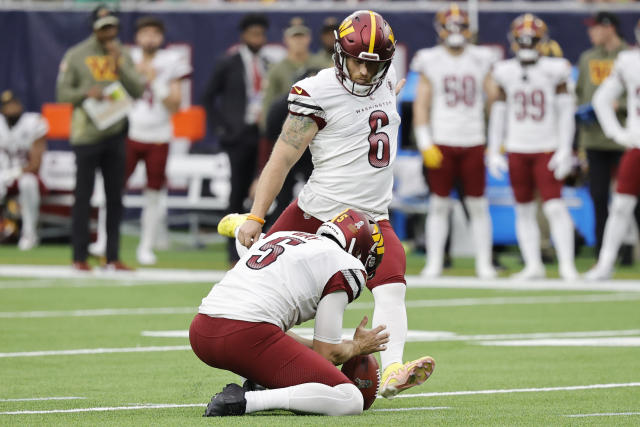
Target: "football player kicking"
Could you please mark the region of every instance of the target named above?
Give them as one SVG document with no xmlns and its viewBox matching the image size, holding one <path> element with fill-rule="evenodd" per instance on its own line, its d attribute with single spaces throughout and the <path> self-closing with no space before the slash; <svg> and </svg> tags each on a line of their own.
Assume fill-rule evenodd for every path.
<svg viewBox="0 0 640 427">
<path fill-rule="evenodd" d="M 492 263 L 492 228 L 488 204 L 485 194 L 485 167 L 484 163 L 485 137 L 483 88 L 488 89 L 490 67 L 497 57 L 489 48 L 471 45 L 468 14 L 454 4 L 436 14 L 435 25 L 441 44 L 435 47 L 419 50 L 411 63 L 411 68 L 420 74 L 413 108 L 414 134 L 425 165 L 428 169 L 427 180 L 431 192 L 426 230 L 427 244 L 427 263 L 421 275 L 431 278 L 441 276 L 449 222 L 450 194 L 455 180 L 459 178 L 463 185 L 465 203 L 469 211 L 476 254 L 475 268 L 478 278 L 493 278 L 497 275 Z"/>
<path fill-rule="evenodd" d="M 600 124 L 605 134 L 619 144 L 628 147 L 621 160 L 617 176 L 617 187 L 612 199 L 609 216 L 606 222 L 602 246 L 596 266 L 584 274 L 587 280 L 603 280 L 611 277 L 619 248 L 630 226 L 640 190 L 640 52 L 637 48 L 619 53 L 613 67 L 613 71 L 598 89 L 593 98 L 593 105 Z M 622 127 L 615 115 L 614 103 L 625 90 L 627 94 L 627 117 L 626 128 Z M 640 20 L 635 30 L 637 39 L 640 43 Z"/>
<path fill-rule="evenodd" d="M 351 340 L 342 340 L 342 320 L 346 306 L 359 296 L 367 279 L 373 277 L 384 255 L 384 242 L 378 224 L 365 213 L 348 209 L 332 220 L 321 224 L 315 234 L 287 231 L 273 233 L 253 245 L 202 301 L 189 333 L 192 349 L 201 360 L 212 367 L 229 370 L 268 390 L 248 391 L 236 384 L 229 384 L 211 399 L 204 416 L 237 415 L 271 409 L 283 409 L 298 412 L 327 415 L 357 415 L 363 412 L 363 397 L 357 387 L 336 367 L 355 356 L 384 350 L 389 336 L 382 324 L 371 330 L 364 329 L 368 320 L 365 315 Z M 302 338 L 289 331 L 293 326 L 315 318 L 313 340 Z"/>
<path fill-rule="evenodd" d="M 388 219 L 388 207 L 392 199 L 393 165 L 397 150 L 397 135 L 400 119 L 396 105 L 396 95 L 405 81 L 397 84 L 395 71 L 391 65 L 396 43 L 391 27 L 380 14 L 370 11 L 357 11 L 344 19 L 336 33 L 334 67 L 322 70 L 316 75 L 300 81 L 292 87 L 289 97 L 289 114 L 267 164 L 258 181 L 255 199 L 249 216 L 231 215 L 218 229 L 231 238 L 237 223 L 244 221 L 237 232 L 238 241 L 247 248 L 260 237 L 267 210 L 280 190 L 287 174 L 306 149 L 310 148 L 314 166 L 312 174 L 296 200 L 287 207 L 269 231 L 294 230 L 313 232 L 323 223 L 347 208 L 353 207 L 365 212 L 378 221 L 385 241 L 386 255 L 375 277 L 366 283 L 374 297 L 373 326 L 385 324 L 391 337 L 386 350 L 381 352 L 382 377 L 380 395 L 392 399 L 398 392 L 423 383 L 431 374 L 436 363 L 428 355 L 403 364 L 403 351 L 407 333 L 407 320 L 405 304 L 406 283 L 405 279 L 406 257 L 403 248 Z"/>
<path fill-rule="evenodd" d="M 492 104 L 488 133 L 489 144 L 488 167 L 491 174 L 499 178 L 507 169 L 507 162 L 499 152 L 503 141 L 508 153 L 508 170 L 515 199 L 516 233 L 525 266 L 514 278 L 523 279 L 543 278 L 545 274 L 540 248 L 540 234 L 536 219 L 536 208 L 534 200 L 534 189 L 538 190 L 543 200 L 543 210 L 550 224 L 551 234 L 558 256 L 560 276 L 566 280 L 576 279 L 578 275 L 574 263 L 574 226 L 565 204 L 561 197 L 563 181 L 572 168 L 572 144 L 575 126 L 574 119 L 574 98 L 568 91 L 568 83 L 571 67 L 569 62 L 562 58 L 541 57 L 537 48 L 547 37 L 547 26 L 542 20 L 532 14 L 524 14 L 515 19 L 511 25 L 509 36 L 516 58 L 496 63 L 492 74 L 499 87 L 498 99 Z"/>
<path fill-rule="evenodd" d="M 19 250 L 29 250 L 38 245 L 37 225 L 40 206 L 41 193 L 47 190 L 38 175 L 42 158 L 46 148 L 46 142 L 45 137 L 49 129 L 48 123 L 39 113 L 31 112 L 24 112 L 22 104 L 12 91 L 6 90 L 0 96 L 0 206 L 6 195 L 18 194 L 22 223 L 21 236 L 18 243 Z"/>
</svg>

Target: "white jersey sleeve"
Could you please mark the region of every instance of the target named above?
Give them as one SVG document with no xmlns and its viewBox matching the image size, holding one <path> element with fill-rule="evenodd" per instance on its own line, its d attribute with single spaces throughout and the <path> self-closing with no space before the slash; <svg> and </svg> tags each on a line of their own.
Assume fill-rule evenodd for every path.
<svg viewBox="0 0 640 427">
<path fill-rule="evenodd" d="M 278 232 L 256 242 L 247 252 L 202 301 L 199 312 L 214 317 L 221 317 L 252 322 L 267 322 L 278 326 L 285 331 L 296 325 L 315 317 L 319 303 L 325 296 L 337 292 L 345 294 L 349 303 L 358 297 L 365 284 L 366 277 L 362 263 L 355 258 L 345 253 L 336 243 L 324 237 L 300 232 Z M 332 334 L 328 332 L 326 339 L 334 339 Z"/>
<path fill-rule="evenodd" d="M 614 64 L 613 71 L 597 91 L 595 95 L 599 95 L 601 91 L 609 92 L 610 103 L 617 99 L 619 94 L 626 90 L 627 109 L 626 130 L 630 135 L 631 139 L 630 143 L 635 147 L 640 147 L 640 49 L 635 48 L 626 51 L 620 52 Z M 615 119 L 615 123 L 619 124 L 612 110 L 611 113 Z M 594 108 L 596 108 L 596 100 L 594 94 Z M 600 121 L 600 112 L 596 109 L 599 119 Z M 603 130 L 607 131 L 603 122 Z"/>
<path fill-rule="evenodd" d="M 369 96 L 363 97 L 350 94 L 337 79 L 334 68 L 322 69 L 317 75 L 296 83 L 289 96 L 289 111 L 293 114 L 303 114 L 312 117 L 318 124 L 319 130 L 309 145 L 314 167 L 312 174 L 299 195 L 298 204 L 303 211 L 323 221 L 329 220 L 347 208 L 354 208 L 364 211 L 377 220 L 388 218 L 388 207 L 392 199 L 393 176 L 393 164 L 397 151 L 397 136 L 400 120 L 397 110 L 395 90 L 396 80 L 395 68 L 391 67 L 380 87 Z"/>
<path fill-rule="evenodd" d="M 611 73 L 597 89 L 592 99 L 592 103 L 599 122 L 605 135 L 610 138 L 614 138 L 622 132 L 623 128 L 615 114 L 614 103 L 625 91 L 624 63 L 623 52 L 621 52 L 615 62 Z M 632 108 L 632 97 L 628 97 L 628 108 Z M 629 120 L 630 124 L 632 120 L 630 116 Z M 634 111 L 630 109 L 627 111 Z"/>
</svg>

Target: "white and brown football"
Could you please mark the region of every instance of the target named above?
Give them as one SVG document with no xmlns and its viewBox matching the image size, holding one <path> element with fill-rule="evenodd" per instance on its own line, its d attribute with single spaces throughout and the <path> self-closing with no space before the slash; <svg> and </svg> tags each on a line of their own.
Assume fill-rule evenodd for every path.
<svg viewBox="0 0 640 427">
<path fill-rule="evenodd" d="M 341 370 L 357 387 L 362 393 L 364 401 L 364 410 L 366 410 L 372 405 L 376 398 L 380 381 L 380 376 L 379 367 L 376 359 L 372 354 L 356 356 L 344 363 Z"/>
</svg>

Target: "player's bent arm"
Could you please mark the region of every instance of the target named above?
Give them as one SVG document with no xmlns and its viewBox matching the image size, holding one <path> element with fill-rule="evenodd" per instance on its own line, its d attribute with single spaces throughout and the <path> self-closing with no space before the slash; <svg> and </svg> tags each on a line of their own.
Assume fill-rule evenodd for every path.
<svg viewBox="0 0 640 427">
<path fill-rule="evenodd" d="M 32 173 L 37 174 L 40 168 L 41 163 L 43 155 L 46 150 L 47 143 L 45 138 L 41 137 L 33 142 L 29 152 L 29 162 L 27 166 L 23 169 L 23 172 L 28 173 Z"/>
<path fill-rule="evenodd" d="M 169 92 L 166 98 L 165 97 L 162 101 L 163 104 L 171 114 L 175 114 L 179 109 L 182 97 L 181 83 L 180 80 L 172 80 L 169 84 Z"/>
<path fill-rule="evenodd" d="M 300 158 L 318 131 L 318 126 L 311 117 L 289 114 L 283 126 L 282 131 L 275 145 L 268 161 L 259 177 L 254 202 L 250 213 L 260 218 L 264 218 L 271 204 L 281 189 L 285 179 L 291 168 Z M 250 247 L 253 242 L 258 240 L 263 224 L 250 220 L 241 225 L 237 236 L 238 240 L 243 246 Z"/>
<path fill-rule="evenodd" d="M 343 314 L 348 301 L 346 292 L 334 292 L 322 298 L 318 306 L 315 322 L 314 337 L 312 349 L 334 364 L 339 365 L 357 355 L 370 353 L 385 350 L 389 335 L 384 332 L 385 326 L 379 326 L 372 330 L 364 329 L 368 320 L 366 315 L 356 330 L 353 340 L 341 340 Z"/>
<path fill-rule="evenodd" d="M 422 151 L 429 148 L 432 144 L 429 125 L 430 123 L 430 114 L 432 99 L 432 87 L 430 82 L 422 73 L 419 80 L 413 105 L 413 122 L 416 141 L 418 148 Z"/>
<path fill-rule="evenodd" d="M 624 91 L 624 87 L 618 78 L 614 75 L 610 75 L 597 89 L 593 97 L 592 102 L 596 115 L 605 135 L 610 138 L 614 138 L 623 132 L 623 128 L 619 122 L 615 114 L 614 103 Z"/>
</svg>

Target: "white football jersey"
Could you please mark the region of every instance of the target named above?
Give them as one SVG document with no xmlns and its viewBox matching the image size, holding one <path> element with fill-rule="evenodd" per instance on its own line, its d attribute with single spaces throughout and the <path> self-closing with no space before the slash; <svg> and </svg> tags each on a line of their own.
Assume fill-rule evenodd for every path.
<svg viewBox="0 0 640 427">
<path fill-rule="evenodd" d="M 358 297 L 367 280 L 364 267 L 360 261 L 343 250 L 333 241 L 325 237 L 307 233 L 282 231 L 273 234 L 256 242 L 238 262 L 209 293 L 202 301 L 198 312 L 214 317 L 220 317 L 251 322 L 265 322 L 273 324 L 286 331 L 298 324 L 314 318 L 320 301 L 325 295 L 338 291 L 346 291 L 349 303 Z"/>
<path fill-rule="evenodd" d="M 347 208 L 363 210 L 377 220 L 388 218 L 388 207 L 392 199 L 393 173 L 392 167 L 397 153 L 397 135 L 401 117 L 397 114 L 395 89 L 396 75 L 392 65 L 380 87 L 371 96 L 361 97 L 350 94 L 337 79 L 334 68 L 323 69 L 317 75 L 298 82 L 292 87 L 288 100 L 290 114 L 311 116 L 318 124 L 319 130 L 310 145 L 314 168 L 310 177 L 298 197 L 298 204 L 303 211 L 323 221 L 329 220 Z"/>
<path fill-rule="evenodd" d="M 555 103 L 557 86 L 564 83 L 568 83 L 571 71 L 571 64 L 565 59 L 559 58 L 542 57 L 532 65 L 523 66 L 516 58 L 497 62 L 494 67 L 493 77 L 506 93 L 507 114 L 506 133 L 504 144 L 508 152 L 526 153 L 547 152 L 554 151 L 558 146 L 558 124 Z"/>
<path fill-rule="evenodd" d="M 33 112 L 25 112 L 21 116 L 16 124 L 10 129 L 4 116 L 0 114 L 0 169 L 16 167 L 25 167 L 28 163 L 29 152 L 34 141 L 38 140 L 46 135 L 49 129 L 48 121 L 41 114 Z"/>
<path fill-rule="evenodd" d="M 494 51 L 486 47 L 471 45 L 466 46 L 462 53 L 456 56 L 449 53 L 445 47 L 440 45 L 432 48 L 421 49 L 416 54 L 411 63 L 411 69 L 425 76 L 431 84 L 432 94 L 430 126 L 432 133 L 432 138 L 435 143 L 450 146 L 472 146 L 484 144 L 485 140 L 485 129 L 483 83 L 492 66 L 498 59 Z"/>
<path fill-rule="evenodd" d="M 168 90 L 171 81 L 183 78 L 191 74 L 192 70 L 190 65 L 180 52 L 168 49 L 159 49 L 151 62 L 156 72 L 156 76 L 154 80 L 145 90 L 142 97 L 136 100 L 133 108 L 129 115 L 129 138 L 140 142 L 159 143 L 168 143 L 173 136 L 173 131 L 171 119 L 171 115 L 162 102 L 162 99 L 155 99 L 153 86 L 164 86 L 164 91 Z M 135 64 L 141 63 L 143 56 L 142 48 L 136 46 L 131 49 L 131 55 Z"/>
</svg>

